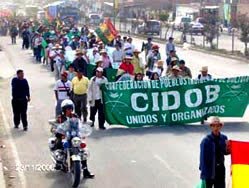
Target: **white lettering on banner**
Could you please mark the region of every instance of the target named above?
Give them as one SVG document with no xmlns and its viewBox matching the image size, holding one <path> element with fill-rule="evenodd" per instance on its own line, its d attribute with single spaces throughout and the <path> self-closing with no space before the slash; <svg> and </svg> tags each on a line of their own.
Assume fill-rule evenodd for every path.
<svg viewBox="0 0 249 188">
<path fill-rule="evenodd" d="M 167 114 L 161 114 L 162 118 L 163 118 L 163 122 L 166 122 L 167 118 L 166 120 Z"/>
<path fill-rule="evenodd" d="M 140 112 L 144 112 L 148 110 L 152 110 L 153 112 L 173 110 L 177 110 L 181 105 L 181 103 L 185 103 L 185 105 L 189 108 L 195 108 L 203 104 L 209 104 L 214 102 L 219 99 L 220 87 L 219 85 L 207 85 L 203 91 L 202 90 L 197 88 L 193 89 L 186 90 L 184 94 L 177 91 L 157 92 L 153 92 L 149 94 L 147 93 L 132 93 L 131 96 L 131 106 L 134 111 Z M 209 110 L 204 108 L 203 110 L 204 110 L 208 113 L 213 113 L 211 112 L 207 112 Z M 181 96 L 179 95 L 184 95 L 184 99 L 182 96 L 183 101 L 181 101 Z M 207 92 L 203 94 L 202 92 Z M 193 95 L 195 96 L 197 97 L 193 97 Z M 140 101 L 139 103 L 138 105 L 138 101 Z M 205 95 L 206 99 L 204 97 Z"/>
<path fill-rule="evenodd" d="M 201 109 L 190 111 L 181 112 L 173 113 L 171 115 L 171 119 L 173 122 L 180 121 L 185 121 L 193 119 L 199 119 L 205 116 L 206 115 L 215 113 L 218 114 L 223 114 L 225 111 L 225 107 L 224 105 L 218 106 L 220 105 L 216 105 L 214 106 L 206 107 Z"/>
<path fill-rule="evenodd" d="M 152 111 L 159 111 L 158 98 L 159 93 L 152 93 L 152 97 L 153 103 Z"/>
<path fill-rule="evenodd" d="M 145 105 L 145 107 L 141 108 L 142 107 L 138 107 L 137 103 L 137 99 L 140 97 L 144 99 L 144 100 L 148 100 L 148 98 L 147 94 L 141 93 L 133 93 L 131 96 L 131 104 L 133 109 L 138 112 L 145 112 L 148 108 L 148 104 Z"/>
<path fill-rule="evenodd" d="M 218 85 L 209 85 L 205 86 L 207 96 L 206 103 L 207 105 L 207 103 L 211 103 L 217 100 L 219 96 L 220 88 L 220 86 Z M 212 89 L 213 91 L 210 90 Z"/>
<path fill-rule="evenodd" d="M 202 102 L 202 93 L 200 89 L 190 89 L 192 90 L 187 90 L 185 94 L 185 101 L 186 105 L 190 108 L 192 107 L 196 107 L 200 105 Z M 194 94 L 195 94 L 197 98 L 195 103 L 194 104 L 191 100 L 191 95 Z"/>
<path fill-rule="evenodd" d="M 180 93 L 177 91 L 170 91 L 168 92 L 163 92 L 161 93 L 162 97 L 162 109 L 163 111 L 170 110 L 174 110 L 180 107 Z M 174 97 L 174 104 L 170 106 L 169 107 L 169 103 L 168 96 L 170 95 Z"/>
<path fill-rule="evenodd" d="M 126 120 L 128 124 L 145 124 L 143 125 L 154 123 L 158 123 L 158 119 L 156 114 L 151 115 L 149 114 L 147 115 L 142 115 L 130 116 L 126 116 Z"/>
</svg>

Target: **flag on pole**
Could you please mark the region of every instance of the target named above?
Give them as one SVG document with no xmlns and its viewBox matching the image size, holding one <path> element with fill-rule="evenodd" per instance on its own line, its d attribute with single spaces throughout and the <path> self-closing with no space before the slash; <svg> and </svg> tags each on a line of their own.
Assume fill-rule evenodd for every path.
<svg viewBox="0 0 249 188">
<path fill-rule="evenodd" d="M 249 142 L 231 141 L 231 152 L 232 172 L 232 188 L 248 188 L 249 186 Z"/>
<path fill-rule="evenodd" d="M 106 44 L 110 42 L 115 39 L 116 35 L 117 37 L 117 32 L 115 28 L 110 19 L 108 19 L 98 27 L 95 31 L 100 39 L 102 40 L 104 44 Z"/>
</svg>

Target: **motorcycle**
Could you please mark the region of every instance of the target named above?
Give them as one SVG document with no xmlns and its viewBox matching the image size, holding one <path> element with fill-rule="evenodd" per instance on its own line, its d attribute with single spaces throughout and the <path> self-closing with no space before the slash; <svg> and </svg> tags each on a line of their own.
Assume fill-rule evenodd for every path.
<svg viewBox="0 0 249 188">
<path fill-rule="evenodd" d="M 65 122 L 60 124 L 53 120 L 50 120 L 49 123 L 51 126 L 51 130 L 52 136 L 49 140 L 49 146 L 51 154 L 52 159 L 56 165 L 60 165 L 60 169 L 66 173 L 71 173 L 71 179 L 72 187 L 76 187 L 80 184 L 81 176 L 81 171 L 82 161 L 87 160 L 90 154 L 86 143 L 86 139 L 92 132 L 92 128 L 87 124 L 83 124 L 79 119 L 75 118 L 73 120 L 68 118 Z M 60 144 L 59 144 L 63 146 L 58 148 L 58 139 L 54 136 L 58 133 L 63 136 Z M 73 129 L 77 126 L 77 130 Z"/>
</svg>

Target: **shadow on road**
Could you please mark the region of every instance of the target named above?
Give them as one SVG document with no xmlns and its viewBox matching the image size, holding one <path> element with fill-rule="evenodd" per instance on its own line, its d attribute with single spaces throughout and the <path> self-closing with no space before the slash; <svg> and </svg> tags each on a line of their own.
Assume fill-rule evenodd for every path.
<svg viewBox="0 0 249 188">
<path fill-rule="evenodd" d="M 180 135 L 192 133 L 206 133 L 210 131 L 209 127 L 206 123 L 205 125 L 181 125 L 167 126 L 149 127 L 133 128 L 119 127 L 117 128 L 113 127 L 108 129 L 109 130 L 101 131 L 93 131 L 92 135 L 90 137 L 94 139 L 100 139 L 104 137 L 119 137 L 123 136 L 132 135 L 161 134 L 165 134 L 169 133 L 177 135 Z M 249 132 L 249 123 L 247 122 L 227 122 L 224 127 L 223 130 L 225 132 Z"/>
</svg>

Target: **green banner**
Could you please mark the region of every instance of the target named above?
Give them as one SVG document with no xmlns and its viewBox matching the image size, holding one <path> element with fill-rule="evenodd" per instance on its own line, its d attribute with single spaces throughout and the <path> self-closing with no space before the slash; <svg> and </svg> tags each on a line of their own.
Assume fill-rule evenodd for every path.
<svg viewBox="0 0 249 188">
<path fill-rule="evenodd" d="M 105 113 L 107 122 L 111 125 L 125 125 L 129 127 L 154 126 L 161 125 L 172 125 L 199 122 L 207 117 L 216 115 L 222 117 L 242 117 L 246 109 L 249 102 L 249 76 L 240 77 L 220 79 L 214 79 L 211 81 L 206 81 L 186 79 L 173 79 L 163 78 L 159 81 L 143 81 L 139 82 L 129 81 L 108 83 L 102 86 Z"/>
</svg>

